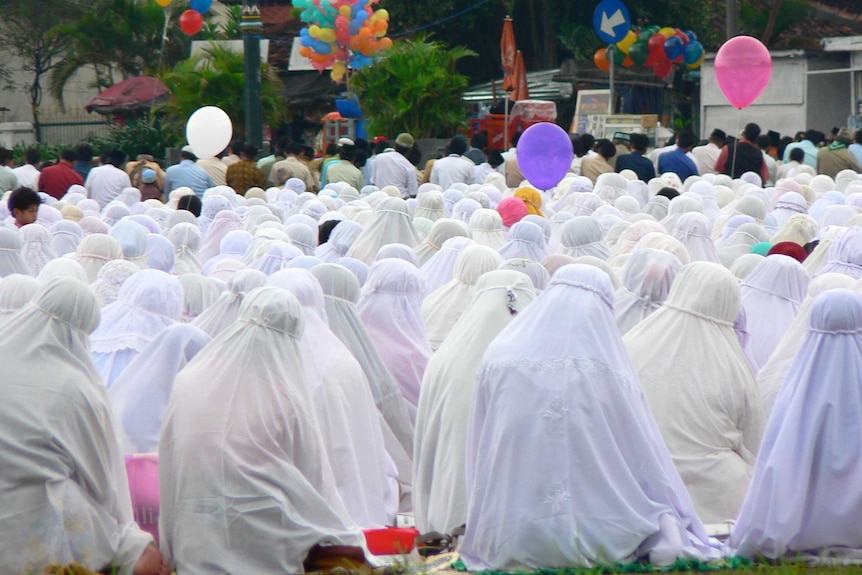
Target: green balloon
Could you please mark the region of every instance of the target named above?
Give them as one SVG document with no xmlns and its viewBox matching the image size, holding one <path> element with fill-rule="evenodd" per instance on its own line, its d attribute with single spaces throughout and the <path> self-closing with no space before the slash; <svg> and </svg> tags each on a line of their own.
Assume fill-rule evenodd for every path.
<svg viewBox="0 0 862 575">
<path fill-rule="evenodd" d="M 613 57 L 614 64 L 621 67 L 627 55 L 613 45 L 608 45 L 606 49 L 609 62 Z"/>
<path fill-rule="evenodd" d="M 629 57 L 631 58 L 635 65 L 641 66 L 646 62 L 649 56 L 649 49 L 646 41 L 638 41 L 629 48 Z"/>
</svg>

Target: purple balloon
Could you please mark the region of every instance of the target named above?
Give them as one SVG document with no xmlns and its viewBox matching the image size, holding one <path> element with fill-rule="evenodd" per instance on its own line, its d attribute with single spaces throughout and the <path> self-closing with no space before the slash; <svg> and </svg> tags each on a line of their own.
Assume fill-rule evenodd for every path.
<svg viewBox="0 0 862 575">
<path fill-rule="evenodd" d="M 566 131 L 554 123 L 542 122 L 531 126 L 526 129 L 518 142 L 517 149 L 517 157 L 519 166 L 526 179 L 533 185 L 543 190 L 551 189 L 561 181 L 570 169 L 574 154 L 572 143 L 570 138 Z"/>
</svg>

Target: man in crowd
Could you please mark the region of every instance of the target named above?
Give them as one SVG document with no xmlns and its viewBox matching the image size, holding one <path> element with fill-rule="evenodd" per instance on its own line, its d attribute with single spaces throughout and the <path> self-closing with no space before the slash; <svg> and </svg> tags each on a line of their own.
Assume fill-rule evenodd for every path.
<svg viewBox="0 0 862 575">
<path fill-rule="evenodd" d="M 92 148 L 89 144 L 83 143 L 77 147 L 76 151 L 77 159 L 73 167 L 81 176 L 85 182 L 92 168 L 93 154 Z"/>
<path fill-rule="evenodd" d="M 610 140 L 602 139 L 596 143 L 596 156 L 585 155 L 582 160 L 581 165 L 581 175 L 590 179 L 594 184 L 599 176 L 604 173 L 611 173 L 615 171 L 610 164 L 610 160 L 616 153 L 616 148 Z"/>
<path fill-rule="evenodd" d="M 764 162 L 766 165 L 769 176 L 768 180 L 763 182 L 763 186 L 770 186 L 774 184 L 777 172 L 777 161 L 767 152 L 771 147 L 772 142 L 769 136 L 765 134 L 761 134 L 757 140 L 757 145 L 762 153 Z"/>
<path fill-rule="evenodd" d="M 761 150 L 757 147 L 756 142 L 761 132 L 760 126 L 755 123 L 747 123 L 744 129 L 741 138 L 723 147 L 715 166 L 716 172 L 728 175 L 735 179 L 747 172 L 752 172 L 758 174 L 763 182 L 768 182 L 769 174 Z"/>
<path fill-rule="evenodd" d="M 150 169 L 156 174 L 156 185 L 163 190 L 165 173 L 161 166 L 157 163 L 149 150 L 143 150 L 137 157 L 135 161 L 129 162 L 126 166 L 126 171 L 129 175 L 133 187 L 140 188 L 142 183 L 142 175 L 145 170 Z"/>
<path fill-rule="evenodd" d="M 465 137 L 459 135 L 451 139 L 448 146 L 448 155 L 437 160 L 434 164 L 430 177 L 431 183 L 439 185 L 444 191 L 449 189 L 453 184 L 460 183 L 469 185 L 474 183 L 476 166 L 472 161 L 464 156 L 468 149 L 468 143 Z"/>
<path fill-rule="evenodd" d="M 38 166 L 41 160 L 41 154 L 37 148 L 29 148 L 25 153 L 25 163 L 17 167 L 12 170 L 18 179 L 18 186 L 29 188 L 32 190 L 39 190 L 38 183 L 40 173 Z"/>
<path fill-rule="evenodd" d="M 656 176 L 655 170 L 652 162 L 645 157 L 649 143 L 649 138 L 644 134 L 635 133 L 630 136 L 632 151 L 622 155 L 616 159 L 616 171 L 620 172 L 626 169 L 632 170 L 638 177 L 642 181 L 647 182 Z"/>
<path fill-rule="evenodd" d="M 269 182 L 279 187 L 283 186 L 286 181 L 290 178 L 296 178 L 302 180 L 305 184 L 307 191 L 314 192 L 317 190 L 317 184 L 307 163 L 302 158 L 303 150 L 303 146 L 296 142 L 288 142 L 285 148 L 285 158 L 275 163 L 270 171 Z"/>
<path fill-rule="evenodd" d="M 374 184 L 380 188 L 390 185 L 398 187 L 403 198 L 415 197 L 418 190 L 418 182 L 416 170 L 407 157 L 415 143 L 414 138 L 408 133 L 400 133 L 396 139 L 394 147 L 388 146 L 379 154 L 375 156 L 374 171 Z"/>
<path fill-rule="evenodd" d="M 126 158 L 125 154 L 119 149 L 106 150 L 102 155 L 103 164 L 92 169 L 86 179 L 85 184 L 89 197 L 97 201 L 102 208 L 118 197 L 124 188 L 132 186 L 129 176 L 122 168 Z"/>
<path fill-rule="evenodd" d="M 714 129 L 711 134 L 706 145 L 694 147 L 690 153 L 694 156 L 698 169 L 700 175 L 717 173 L 715 167 L 722 149 L 726 144 L 727 137 L 725 132 L 719 129 Z"/>
<path fill-rule="evenodd" d="M 364 177 L 361 171 L 354 163 L 356 148 L 354 142 L 346 137 L 339 140 L 338 159 L 334 160 L 327 164 L 325 178 L 322 185 L 334 182 L 345 182 L 360 191 L 366 184 Z"/>
<path fill-rule="evenodd" d="M 278 162 L 285 159 L 285 148 L 287 144 L 287 138 L 281 137 L 272 143 L 273 149 L 273 153 L 258 160 L 257 162 L 257 166 L 262 172 L 267 180 L 269 180 L 272 168 Z"/>
<path fill-rule="evenodd" d="M 616 151 L 615 155 L 609 160 L 610 165 L 616 170 L 616 162 L 620 156 L 629 154 L 631 147 L 631 139 L 629 134 L 622 132 L 615 132 L 613 136 L 612 143 L 614 144 Z"/>
<path fill-rule="evenodd" d="M 78 158 L 76 150 L 72 149 L 64 149 L 57 164 L 45 168 L 41 171 L 39 179 L 39 191 L 43 191 L 52 197 L 58 200 L 64 196 L 71 185 L 84 185 L 84 180 L 80 173 L 74 168 Z"/>
<path fill-rule="evenodd" d="M 18 187 L 18 178 L 13 172 L 11 166 L 13 154 L 11 150 L 1 147 L 0 148 L 0 194 L 10 191 Z"/>
<path fill-rule="evenodd" d="M 804 162 L 805 156 L 805 151 L 801 148 L 798 147 L 791 150 L 789 157 L 790 161 L 777 167 L 776 174 L 776 181 L 788 177 L 792 177 L 796 169 Z"/>
<path fill-rule="evenodd" d="M 691 150 L 696 142 L 694 134 L 689 130 L 683 130 L 678 133 L 675 148 L 659 156 L 659 173 L 663 174 L 671 172 L 676 174 L 683 183 L 688 177 L 699 175 L 697 167 L 694 161 L 687 155 Z"/>
<path fill-rule="evenodd" d="M 823 134 L 813 129 L 808 129 L 804 134 L 804 138 L 800 141 L 795 142 L 787 145 L 784 150 L 783 161 L 786 163 L 790 161 L 790 151 L 796 148 L 800 148 L 804 151 L 805 155 L 804 163 L 816 169 L 817 164 L 818 144 L 824 139 Z"/>
<path fill-rule="evenodd" d="M 185 145 L 180 152 L 180 163 L 169 167 L 166 172 L 163 189 L 164 193 L 168 194 L 175 189 L 182 187 L 187 187 L 192 189 L 199 198 L 202 198 L 205 191 L 210 188 L 216 185 L 211 176 L 201 167 L 196 165 L 197 158 L 190 145 Z"/>
<path fill-rule="evenodd" d="M 848 148 L 852 141 L 852 134 L 849 128 L 844 127 L 839 130 L 835 136 L 834 140 L 827 146 L 820 149 L 817 158 L 817 169 L 818 173 L 827 175 L 834 179 L 839 172 L 847 169 L 852 170 L 858 173 L 862 172 L 862 168 L 854 155 Z"/>
<path fill-rule="evenodd" d="M 238 194 L 243 195 L 251 188 L 258 187 L 262 189 L 266 189 L 267 183 L 263 173 L 256 165 L 256 158 L 259 150 L 252 144 L 247 144 L 239 149 L 239 153 L 240 161 L 232 164 L 227 167 L 226 178 L 227 185 L 233 188 Z"/>
<path fill-rule="evenodd" d="M 221 156 L 215 156 L 209 158 L 201 159 L 199 158 L 195 163 L 195 165 L 203 169 L 212 179 L 216 185 L 226 185 L 226 177 L 227 165 L 222 160 Z"/>
</svg>

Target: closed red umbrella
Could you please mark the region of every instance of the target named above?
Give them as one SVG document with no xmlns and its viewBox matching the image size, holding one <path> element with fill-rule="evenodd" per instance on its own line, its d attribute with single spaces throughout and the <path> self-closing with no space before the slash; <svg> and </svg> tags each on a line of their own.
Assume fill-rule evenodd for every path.
<svg viewBox="0 0 862 575">
<path fill-rule="evenodd" d="M 516 88 L 513 77 L 516 65 L 516 43 L 514 33 L 512 17 L 505 17 L 504 24 L 501 40 L 501 56 L 504 75 L 504 90 L 508 93 Z"/>
<path fill-rule="evenodd" d="M 510 98 L 515 101 L 529 99 L 529 91 L 527 81 L 527 73 L 522 52 L 518 49 L 516 57 L 516 63 L 513 76 L 514 90 Z"/>
</svg>

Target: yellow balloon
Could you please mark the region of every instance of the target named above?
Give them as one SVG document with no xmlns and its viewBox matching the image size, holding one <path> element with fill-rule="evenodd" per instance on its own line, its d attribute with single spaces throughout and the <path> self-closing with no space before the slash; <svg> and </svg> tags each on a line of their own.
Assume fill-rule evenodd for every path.
<svg viewBox="0 0 862 575">
<path fill-rule="evenodd" d="M 321 40 L 328 43 L 330 42 L 334 42 L 336 38 L 336 34 L 334 30 L 327 28 L 323 28 L 325 29 L 320 29 L 319 33 L 317 37 Z"/>
<path fill-rule="evenodd" d="M 339 7 L 339 12 L 341 16 L 350 17 L 351 15 L 351 7 L 346 5 Z"/>
<path fill-rule="evenodd" d="M 171 3 L 172 0 L 156 0 L 157 4 L 162 7 L 164 8 L 168 7 Z"/>
<path fill-rule="evenodd" d="M 378 20 L 389 20 L 389 12 L 385 9 L 380 9 L 376 11 L 371 17 L 371 21 L 374 22 Z"/>
<path fill-rule="evenodd" d="M 627 54 L 631 46 L 637 41 L 638 37 L 634 32 L 630 30 L 624 38 L 624 39 L 617 43 L 616 46 L 619 50 L 625 54 Z"/>
<path fill-rule="evenodd" d="M 337 82 L 342 80 L 346 72 L 346 66 L 341 62 L 335 62 L 332 67 L 331 74 L 332 79 Z"/>
<path fill-rule="evenodd" d="M 667 38 L 669 38 L 675 34 L 675 30 L 672 28 L 668 27 L 664 27 L 659 30 L 659 33 Z"/>
<path fill-rule="evenodd" d="M 321 33 L 321 29 L 318 25 L 313 25 L 309 27 L 309 35 L 314 38 L 319 38 L 319 34 Z"/>
</svg>

